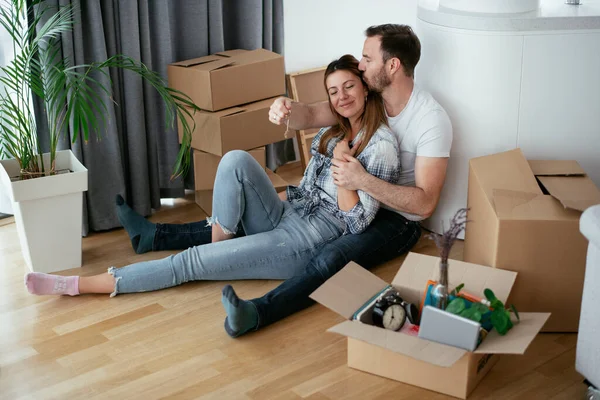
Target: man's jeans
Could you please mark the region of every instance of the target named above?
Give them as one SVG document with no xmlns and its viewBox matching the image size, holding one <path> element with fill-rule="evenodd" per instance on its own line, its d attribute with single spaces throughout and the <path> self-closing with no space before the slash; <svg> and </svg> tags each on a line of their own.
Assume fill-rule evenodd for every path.
<svg viewBox="0 0 600 400">
<path fill-rule="evenodd" d="M 242 225 L 247 235 L 236 239 L 193 246 L 180 253 L 158 260 L 140 262 L 118 269 L 112 267 L 109 271 L 116 278 L 115 294 L 158 290 L 197 280 L 270 279 L 287 279 L 302 272 L 305 266 L 318 252 L 323 245 L 342 235 L 344 227 L 344 222 L 317 206 L 309 214 L 300 214 L 290 203 L 281 201 L 264 170 L 247 152 L 233 151 L 226 154 L 220 162 L 215 183 L 213 202 L 214 216 L 209 219 L 212 223 L 216 223 L 226 232 L 236 232 L 238 227 Z"/>
<path fill-rule="evenodd" d="M 409 221 L 397 213 L 384 209 L 380 209 L 376 217 L 369 227 L 361 234 L 343 236 L 325 245 L 313 259 L 306 266 L 302 274 L 290 278 L 265 295 L 250 301 L 256 306 L 259 316 L 258 329 L 284 318 L 315 303 L 308 296 L 327 280 L 344 267 L 348 262 L 353 261 L 367 269 L 374 267 L 408 252 L 418 241 L 421 235 L 420 223 Z"/>
</svg>

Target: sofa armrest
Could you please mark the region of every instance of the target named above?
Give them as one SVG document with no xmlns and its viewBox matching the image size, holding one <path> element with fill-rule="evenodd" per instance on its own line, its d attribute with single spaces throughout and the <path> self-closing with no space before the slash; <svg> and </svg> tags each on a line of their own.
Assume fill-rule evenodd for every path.
<svg viewBox="0 0 600 400">
<path fill-rule="evenodd" d="M 587 238 L 590 243 L 599 248 L 600 248 L 600 205 L 595 205 L 585 210 L 580 219 L 580 230 L 583 235 Z"/>
</svg>

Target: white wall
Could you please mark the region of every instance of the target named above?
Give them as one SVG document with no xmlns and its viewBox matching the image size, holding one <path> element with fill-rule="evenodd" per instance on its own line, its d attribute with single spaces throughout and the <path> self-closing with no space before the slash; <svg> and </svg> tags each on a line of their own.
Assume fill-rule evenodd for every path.
<svg viewBox="0 0 600 400">
<path fill-rule="evenodd" d="M 367 27 L 378 24 L 391 23 L 407 24 L 413 26 L 416 22 L 417 0 L 284 0 L 284 52 L 286 73 L 290 73 L 317 67 L 325 66 L 334 59 L 344 54 L 351 54 L 360 59 L 364 38 L 364 32 Z"/>
</svg>

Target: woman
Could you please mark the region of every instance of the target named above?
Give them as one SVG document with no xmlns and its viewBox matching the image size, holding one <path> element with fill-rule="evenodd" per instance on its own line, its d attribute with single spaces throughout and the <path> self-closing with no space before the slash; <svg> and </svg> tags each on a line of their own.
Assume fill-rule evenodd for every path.
<svg viewBox="0 0 600 400">
<path fill-rule="evenodd" d="M 379 208 L 379 202 L 364 192 L 337 188 L 330 169 L 332 158 L 342 158 L 344 153 L 354 155 L 370 174 L 394 183 L 399 175 L 398 144 L 386 124 L 386 117 L 380 94 L 368 92 L 354 57 L 346 55 L 328 65 L 325 75 L 325 83 L 331 108 L 337 116 L 339 124 L 321 130 L 314 139 L 312 146 L 312 157 L 299 187 L 288 187 L 286 192 L 278 196 L 263 169 L 247 152 L 233 151 L 226 154 L 219 165 L 213 196 L 213 217 L 206 220 L 212 225 L 212 243 L 192 247 L 178 254 L 158 260 L 137 263 L 119 269 L 111 267 L 107 273 L 89 277 L 67 277 L 38 273 L 27 273 L 25 283 L 30 293 L 39 295 L 54 294 L 77 295 L 87 293 L 131 293 L 158 290 L 195 280 L 265 279 L 286 279 L 296 275 L 324 244 L 346 233 L 359 234 L 370 224 Z M 132 236 L 132 244 L 148 246 L 142 234 Z M 246 236 L 233 239 L 241 224 Z M 133 231 L 143 231 L 144 226 L 141 222 Z"/>
</svg>

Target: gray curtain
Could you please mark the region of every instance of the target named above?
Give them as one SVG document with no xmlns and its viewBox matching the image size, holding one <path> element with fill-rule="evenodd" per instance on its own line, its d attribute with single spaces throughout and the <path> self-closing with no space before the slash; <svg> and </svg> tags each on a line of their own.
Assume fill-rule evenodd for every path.
<svg viewBox="0 0 600 400">
<path fill-rule="evenodd" d="M 63 56 L 73 64 L 80 64 L 103 60 L 115 54 L 124 54 L 140 61 L 167 79 L 167 65 L 173 62 L 202 56 L 229 49 L 248 49 L 265 48 L 281 54 L 283 47 L 283 17 L 282 0 L 245 0 L 241 1 L 213 0 L 51 0 L 49 4 L 60 5 L 75 3 L 79 7 L 73 33 L 62 38 Z M 149 215 L 152 209 L 160 208 L 160 197 L 182 197 L 186 187 L 193 185 L 192 172 L 184 179 L 170 180 L 172 170 L 179 147 L 176 127 L 166 127 L 164 106 L 152 87 L 130 72 L 110 71 L 113 87 L 113 99 L 117 104 L 109 108 L 108 123 L 101 132 L 101 140 L 91 136 L 88 143 L 63 141 L 60 148 L 71 148 L 88 169 L 89 188 L 84 198 L 84 236 L 90 231 L 105 230 L 120 226 L 115 211 L 114 200 L 115 194 L 122 194 L 133 208 L 142 215 Z M 268 165 L 273 169 L 295 158 L 293 144 L 288 140 L 267 147 Z M 38 129 L 46 129 L 42 122 Z M 37 107 L 38 117 L 42 111 Z"/>
</svg>

